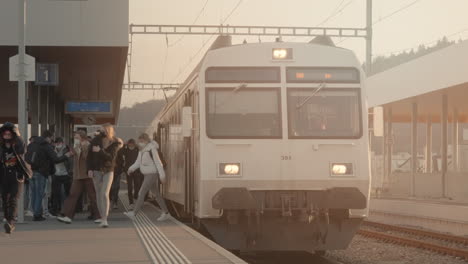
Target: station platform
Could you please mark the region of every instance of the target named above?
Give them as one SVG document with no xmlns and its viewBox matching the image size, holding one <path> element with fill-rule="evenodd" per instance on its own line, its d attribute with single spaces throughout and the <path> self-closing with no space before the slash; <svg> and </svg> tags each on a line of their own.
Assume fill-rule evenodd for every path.
<svg viewBox="0 0 468 264">
<path fill-rule="evenodd" d="M 27 218 L 25 224 L 18 224 L 14 233 L 10 236 L 0 235 L 0 263 L 17 264 L 29 263 L 40 264 L 81 264 L 102 263 L 143 264 L 187 264 L 191 263 L 224 264 L 233 263 L 240 264 L 245 262 L 195 231 L 174 219 L 163 222 L 155 222 L 160 213 L 152 204 L 146 204 L 134 223 L 122 213 L 128 206 L 126 194 L 121 196 L 120 210 L 114 210 L 109 217 L 110 228 L 103 229 L 93 222 L 86 219 L 86 215 L 78 215 L 71 224 L 63 224 L 51 218 L 43 222 L 32 222 Z"/>
<path fill-rule="evenodd" d="M 427 200 L 415 198 L 371 198 L 370 203 L 370 211 L 369 220 L 390 224 L 402 225 L 418 227 L 430 230 L 462 236 L 468 236 L 468 204 L 448 201 L 449 200 Z"/>
</svg>

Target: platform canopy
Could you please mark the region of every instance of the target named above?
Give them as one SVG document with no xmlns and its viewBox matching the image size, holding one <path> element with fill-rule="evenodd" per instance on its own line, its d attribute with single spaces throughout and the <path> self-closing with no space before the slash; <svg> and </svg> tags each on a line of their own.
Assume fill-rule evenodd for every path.
<svg viewBox="0 0 468 264">
<path fill-rule="evenodd" d="M 449 109 L 457 109 L 460 122 L 468 122 L 468 41 L 464 41 L 403 64 L 378 74 L 372 76 L 367 79 L 368 102 L 370 107 L 381 106 L 391 107 L 393 114 L 393 122 L 409 122 L 411 119 L 411 105 L 416 102 L 418 106 L 418 119 L 426 119 L 430 115 L 434 122 L 440 122 L 442 99 L 443 95 L 447 96 Z"/>
</svg>

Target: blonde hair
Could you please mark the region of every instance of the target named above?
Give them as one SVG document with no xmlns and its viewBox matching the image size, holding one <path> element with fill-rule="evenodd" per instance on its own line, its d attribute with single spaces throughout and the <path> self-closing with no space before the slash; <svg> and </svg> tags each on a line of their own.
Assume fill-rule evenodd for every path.
<svg viewBox="0 0 468 264">
<path fill-rule="evenodd" d="M 148 141 L 146 142 L 151 142 L 151 140 L 148 134 L 146 133 L 142 133 L 138 138 L 138 139 Z"/>
<path fill-rule="evenodd" d="M 114 127 L 110 124 L 104 124 L 103 126 L 102 124 L 102 128 L 106 131 L 106 136 L 109 140 L 110 139 L 114 138 L 115 134 L 115 132 Z"/>
</svg>

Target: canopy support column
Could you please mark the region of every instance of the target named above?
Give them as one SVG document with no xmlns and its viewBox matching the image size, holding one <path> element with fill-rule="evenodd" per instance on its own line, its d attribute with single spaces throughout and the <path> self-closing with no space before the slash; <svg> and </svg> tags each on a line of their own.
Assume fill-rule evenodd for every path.
<svg viewBox="0 0 468 264">
<path fill-rule="evenodd" d="M 442 178 L 442 197 L 447 197 L 447 191 L 446 189 L 447 181 L 446 177 L 448 164 L 448 97 L 445 93 L 442 97 L 442 105 L 441 126 L 441 130 L 442 128 L 441 135 L 442 140 L 441 145 L 441 154 L 442 164 L 441 168 Z"/>
<path fill-rule="evenodd" d="M 411 172 L 412 170 L 411 177 L 411 184 L 410 196 L 414 197 L 415 195 L 416 197 L 416 181 L 415 179 L 418 167 L 418 152 L 417 148 L 418 136 L 417 126 L 418 122 L 418 105 L 415 101 L 412 104 L 412 118 L 411 139 Z"/>
</svg>

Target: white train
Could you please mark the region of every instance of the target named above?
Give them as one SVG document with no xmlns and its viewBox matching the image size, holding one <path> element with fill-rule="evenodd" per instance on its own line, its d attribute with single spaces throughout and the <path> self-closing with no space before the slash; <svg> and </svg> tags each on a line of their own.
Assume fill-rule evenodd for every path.
<svg viewBox="0 0 468 264">
<path fill-rule="evenodd" d="M 370 180 L 366 95 L 362 80 L 364 76 L 359 63 L 352 51 L 335 47 L 324 38 L 308 43 L 285 43 L 281 42 L 231 45 L 229 36 L 221 36 L 215 43 L 166 107 L 158 114 L 153 123 L 155 134 L 161 145 L 167 165 L 168 182 L 164 185 L 164 194 L 175 214 L 181 217 L 190 217 L 208 232 L 217 243 L 230 250 L 302 250 L 319 253 L 332 249 L 345 249 L 367 214 Z"/>
</svg>

